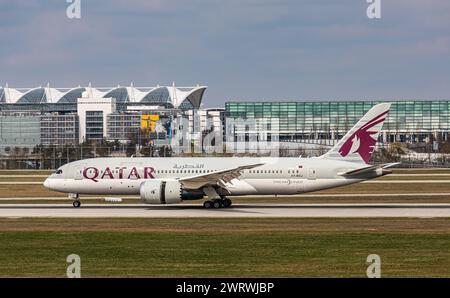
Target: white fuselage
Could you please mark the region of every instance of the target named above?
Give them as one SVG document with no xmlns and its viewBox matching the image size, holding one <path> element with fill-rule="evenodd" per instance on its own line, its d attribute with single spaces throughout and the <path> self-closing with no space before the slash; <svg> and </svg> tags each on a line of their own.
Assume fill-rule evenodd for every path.
<svg viewBox="0 0 450 298">
<path fill-rule="evenodd" d="M 55 191 L 78 194 L 117 195 L 138 195 L 141 183 L 153 179 L 178 179 L 206 174 L 241 166 L 260 163 L 265 164 L 249 170 L 244 170 L 239 177 L 226 184 L 229 196 L 244 195 L 290 195 L 308 192 L 350 184 L 377 177 L 382 174 L 375 173 L 368 177 L 350 179 L 340 175 L 345 172 L 366 167 L 368 165 L 353 162 L 316 158 L 253 158 L 235 157 L 209 158 L 98 158 L 78 161 L 70 163 L 61 167 L 44 182 L 44 186 Z"/>
</svg>

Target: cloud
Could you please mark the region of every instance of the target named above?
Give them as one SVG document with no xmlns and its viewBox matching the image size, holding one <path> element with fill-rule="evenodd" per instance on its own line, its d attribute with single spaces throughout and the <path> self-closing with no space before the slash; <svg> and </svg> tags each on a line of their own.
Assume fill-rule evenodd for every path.
<svg viewBox="0 0 450 298">
<path fill-rule="evenodd" d="M 382 1 L 382 19 L 374 21 L 366 18 L 367 1 L 342 0 L 338 1 L 288 0 L 132 0 L 128 1 L 112 0 L 82 1 L 82 19 L 69 20 L 65 13 L 68 4 L 63 0 L 26 0 L 8 1 L 0 0 L 0 68 L 0 86 L 9 81 L 11 86 L 42 85 L 49 81 L 54 85 L 71 86 L 91 82 L 97 85 L 129 84 L 132 80 L 137 85 L 169 84 L 173 81 L 183 85 L 204 84 L 209 86 L 205 103 L 217 107 L 229 98 L 252 99 L 349 98 L 398 97 L 447 97 L 450 92 L 449 76 L 450 62 L 450 2 L 445 0 L 408 0 Z"/>
</svg>

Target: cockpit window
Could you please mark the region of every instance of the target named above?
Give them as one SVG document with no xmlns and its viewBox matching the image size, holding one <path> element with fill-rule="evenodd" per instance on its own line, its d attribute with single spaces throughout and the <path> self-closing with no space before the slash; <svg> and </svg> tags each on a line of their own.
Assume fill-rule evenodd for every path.
<svg viewBox="0 0 450 298">
<path fill-rule="evenodd" d="M 59 169 L 54 173 L 58 175 L 63 173 L 64 172 L 60 169 Z"/>
</svg>

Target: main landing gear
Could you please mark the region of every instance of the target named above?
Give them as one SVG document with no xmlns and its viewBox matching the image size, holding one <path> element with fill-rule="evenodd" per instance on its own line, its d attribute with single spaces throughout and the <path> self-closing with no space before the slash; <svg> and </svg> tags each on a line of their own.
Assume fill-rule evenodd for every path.
<svg viewBox="0 0 450 298">
<path fill-rule="evenodd" d="M 223 208 L 227 208 L 231 207 L 232 203 L 232 202 L 230 199 L 226 198 L 221 198 L 223 199 L 218 199 L 208 200 L 204 202 L 203 207 L 207 209 L 213 208 L 216 209 Z"/>
<path fill-rule="evenodd" d="M 207 209 L 212 208 L 216 209 L 223 208 L 227 208 L 231 207 L 232 203 L 233 202 L 229 199 L 225 197 L 220 196 L 215 189 L 211 186 L 206 186 L 208 187 L 203 188 L 204 193 L 208 196 L 209 200 L 205 201 L 203 205 L 203 207 Z"/>
<path fill-rule="evenodd" d="M 81 206 L 81 201 L 80 203 L 79 195 L 77 194 L 69 194 L 69 198 L 73 199 L 74 200 L 73 203 L 73 207 L 78 208 Z"/>
</svg>

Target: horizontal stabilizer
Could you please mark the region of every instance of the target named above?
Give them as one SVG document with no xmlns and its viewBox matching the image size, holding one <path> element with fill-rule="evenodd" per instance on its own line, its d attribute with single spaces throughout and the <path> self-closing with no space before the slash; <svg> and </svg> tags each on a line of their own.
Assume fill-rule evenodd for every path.
<svg viewBox="0 0 450 298">
<path fill-rule="evenodd" d="M 397 163 L 389 163 L 380 165 L 376 165 L 362 168 L 342 173 L 339 174 L 339 175 L 347 177 L 359 176 L 373 172 L 379 169 L 384 170 L 393 166 L 400 164 L 400 162 L 395 162 Z M 391 171 L 383 171 L 383 175 L 385 175 L 391 173 Z"/>
</svg>

